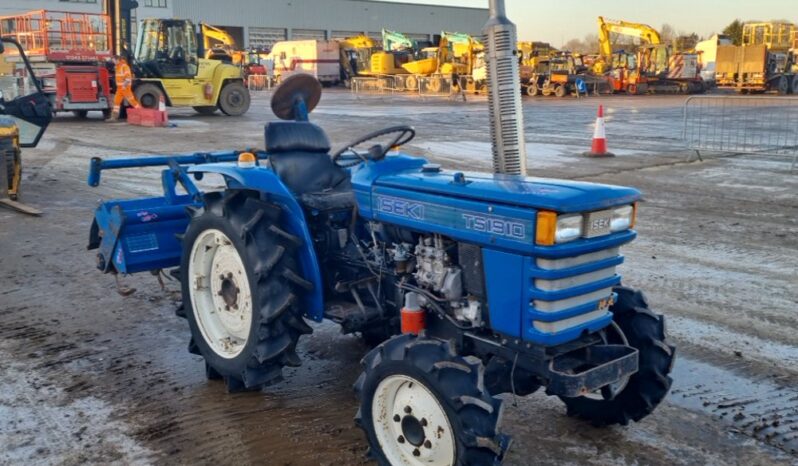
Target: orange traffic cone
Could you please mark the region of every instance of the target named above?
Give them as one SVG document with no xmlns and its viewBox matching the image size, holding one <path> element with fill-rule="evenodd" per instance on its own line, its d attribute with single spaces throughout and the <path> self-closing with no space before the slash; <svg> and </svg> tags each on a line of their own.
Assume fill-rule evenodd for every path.
<svg viewBox="0 0 798 466">
<path fill-rule="evenodd" d="M 600 105 L 598 111 L 592 143 L 591 149 L 589 152 L 585 152 L 584 155 L 590 157 L 614 157 L 615 155 L 607 151 L 606 135 L 603 109 L 603 105 Z"/>
<path fill-rule="evenodd" d="M 162 93 L 159 97 L 159 102 L 158 111 L 161 113 L 162 117 L 162 125 L 167 127 L 168 123 L 168 114 L 166 108 L 165 98 L 163 94 Z"/>
</svg>

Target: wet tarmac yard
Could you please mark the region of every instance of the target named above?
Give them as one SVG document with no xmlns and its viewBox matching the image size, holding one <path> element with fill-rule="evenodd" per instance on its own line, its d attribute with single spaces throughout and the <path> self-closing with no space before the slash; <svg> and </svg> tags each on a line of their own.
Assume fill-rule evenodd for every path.
<svg viewBox="0 0 798 466">
<path fill-rule="evenodd" d="M 159 193 L 158 170 L 106 173 L 99 189 L 85 184 L 89 157 L 190 152 L 263 146 L 263 125 L 272 119 L 266 94 L 255 96 L 252 111 L 242 118 L 196 116 L 187 110 L 170 113 L 175 128 L 151 129 L 59 116 L 38 149 L 24 151 L 23 200 L 45 211 L 41 219 L 0 211 L 0 464 L 193 464 L 346 465 L 365 464 L 366 441 L 352 421 L 358 406 L 351 389 L 367 347 L 355 336 L 343 336 L 332 323 L 314 325 L 314 334 L 299 345 L 303 366 L 286 372 L 286 381 L 257 393 L 227 394 L 222 382 L 206 381 L 202 359 L 187 352 L 189 333 L 185 320 L 174 316 L 180 300 L 178 283 L 167 280 L 164 290 L 150 274 L 121 278 L 124 284 L 137 290 L 130 297 L 119 296 L 112 276 L 101 275 L 85 245 L 96 200 Z M 798 464 L 798 174 L 790 173 L 788 159 L 749 155 L 708 154 L 703 162 L 687 161 L 688 153 L 680 141 L 683 97 L 524 100 L 531 175 L 632 185 L 645 193 L 638 221 L 639 238 L 623 250 L 627 260 L 621 269 L 626 284 L 645 290 L 654 309 L 668 316 L 668 334 L 678 347 L 672 393 L 652 416 L 629 426 L 599 429 L 567 417 L 560 401 L 538 393 L 526 398 L 507 397 L 504 430 L 515 438 L 506 465 L 567 464 Z M 396 124 L 413 124 L 420 134 L 406 150 L 451 167 L 490 171 L 490 152 L 485 101 L 475 98 L 466 103 L 444 100 L 413 100 L 330 91 L 311 118 L 327 130 L 336 148 L 364 133 Z M 586 159 L 578 155 L 588 148 L 597 104 L 606 105 L 609 143 L 615 159 Z"/>
</svg>

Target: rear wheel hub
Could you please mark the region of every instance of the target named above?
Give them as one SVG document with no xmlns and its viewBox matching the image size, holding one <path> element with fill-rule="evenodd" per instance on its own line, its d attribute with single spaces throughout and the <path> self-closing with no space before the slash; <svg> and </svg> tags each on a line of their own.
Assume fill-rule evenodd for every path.
<svg viewBox="0 0 798 466">
<path fill-rule="evenodd" d="M 221 231 L 214 229 L 208 229 L 198 236 L 192 247 L 189 268 L 192 307 L 199 328 L 203 338 L 213 351 L 224 358 L 233 358 L 240 354 L 247 343 L 252 322 L 252 298 L 245 267 L 242 259 L 232 241 Z"/>
</svg>

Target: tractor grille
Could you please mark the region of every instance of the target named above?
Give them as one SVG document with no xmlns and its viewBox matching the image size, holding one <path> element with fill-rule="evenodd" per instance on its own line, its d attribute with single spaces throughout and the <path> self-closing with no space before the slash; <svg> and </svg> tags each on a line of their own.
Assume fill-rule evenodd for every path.
<svg viewBox="0 0 798 466">
<path fill-rule="evenodd" d="M 527 264 L 529 313 L 523 324 L 526 335 L 544 338 L 557 334 L 570 337 L 577 333 L 606 325 L 611 316 L 606 305 L 612 294 L 613 287 L 619 284 L 621 279 L 615 270 L 623 261 L 619 246 L 576 256 L 558 259 L 530 258 Z"/>
</svg>

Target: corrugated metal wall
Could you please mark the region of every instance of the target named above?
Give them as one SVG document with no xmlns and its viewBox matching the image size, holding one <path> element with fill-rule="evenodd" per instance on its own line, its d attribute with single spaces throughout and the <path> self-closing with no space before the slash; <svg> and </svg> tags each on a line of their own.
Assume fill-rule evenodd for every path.
<svg viewBox="0 0 798 466">
<path fill-rule="evenodd" d="M 486 9 L 465 8 L 355 0 L 287 0 L 275 1 L 253 0 L 235 0 L 224 2 L 216 0 L 171 0 L 174 17 L 203 21 L 217 25 L 263 28 L 286 28 L 304 30 L 343 31 L 379 31 L 383 28 L 414 34 L 440 34 L 441 29 L 475 34 L 480 32 L 488 17 Z"/>
</svg>

